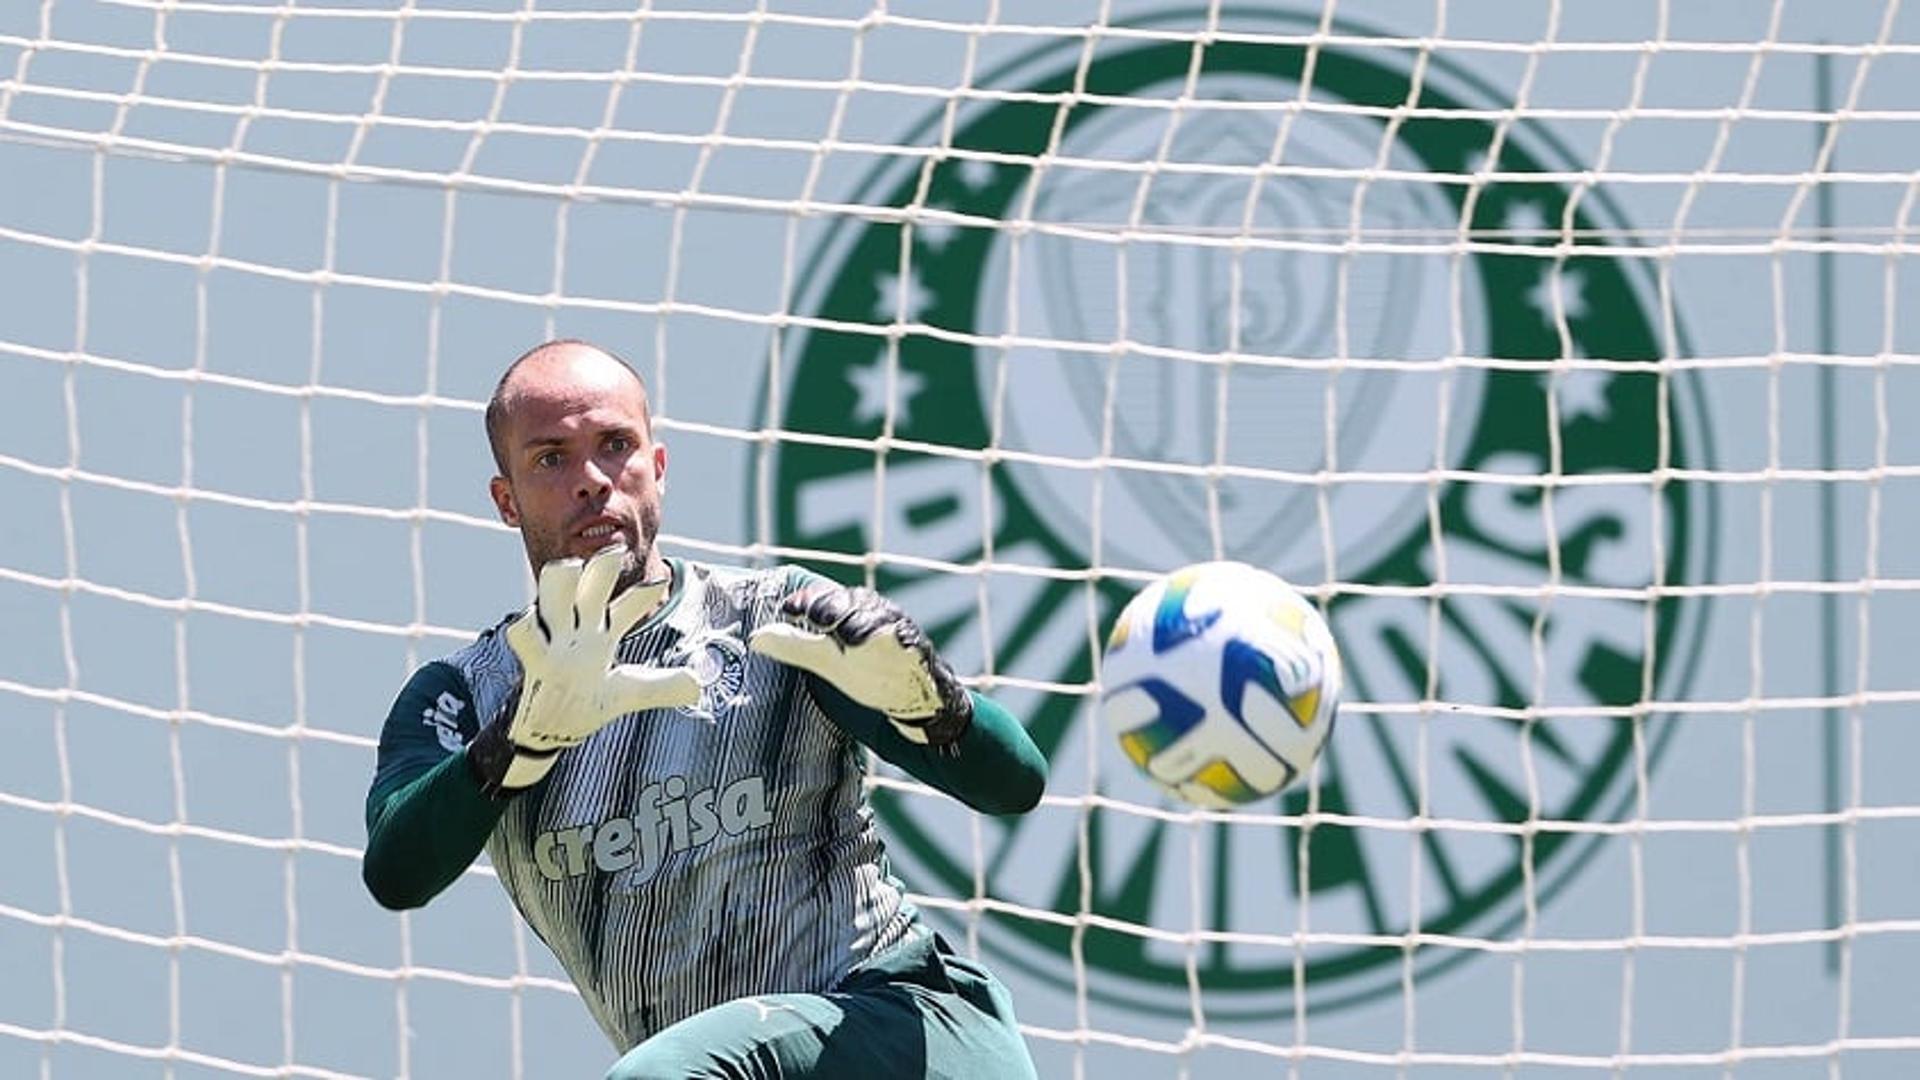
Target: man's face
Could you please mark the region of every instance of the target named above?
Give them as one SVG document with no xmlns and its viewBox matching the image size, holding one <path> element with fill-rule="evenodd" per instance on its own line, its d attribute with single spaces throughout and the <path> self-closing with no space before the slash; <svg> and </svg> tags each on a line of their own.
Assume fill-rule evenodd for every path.
<svg viewBox="0 0 1920 1080">
<path fill-rule="evenodd" d="M 665 575 L 665 565 L 653 547 L 659 529 L 666 462 L 666 447 L 651 441 L 646 396 L 637 379 L 622 365 L 589 346 L 566 345 L 538 355 L 516 368 L 511 379 L 502 441 L 506 474 L 492 479 L 490 490 L 502 520 L 520 530 L 533 569 L 565 556 L 584 558 L 611 544 L 623 542 L 629 550 L 621 585 Z"/>
</svg>

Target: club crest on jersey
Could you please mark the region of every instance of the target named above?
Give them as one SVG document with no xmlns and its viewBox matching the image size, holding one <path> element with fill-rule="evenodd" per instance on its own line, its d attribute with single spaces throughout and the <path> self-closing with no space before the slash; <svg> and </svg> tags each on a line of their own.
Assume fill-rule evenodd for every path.
<svg viewBox="0 0 1920 1080">
<path fill-rule="evenodd" d="M 727 784 L 690 791 L 687 778 L 675 774 L 640 790 L 632 816 L 541 832 L 533 841 L 535 866 L 546 880 L 557 882 L 594 872 L 626 875 L 620 886 L 631 891 L 652 880 L 668 856 L 703 847 L 722 835 L 735 837 L 766 828 L 773 822 L 763 776 L 748 776 Z"/>
<path fill-rule="evenodd" d="M 683 665 L 692 671 L 702 688 L 700 700 L 694 705 L 682 708 L 683 713 L 710 720 L 719 720 L 735 706 L 746 701 L 741 691 L 743 685 L 747 650 L 738 633 L 741 625 L 737 622 L 729 626 L 703 630 L 685 639 L 670 651 L 662 663 Z"/>
</svg>

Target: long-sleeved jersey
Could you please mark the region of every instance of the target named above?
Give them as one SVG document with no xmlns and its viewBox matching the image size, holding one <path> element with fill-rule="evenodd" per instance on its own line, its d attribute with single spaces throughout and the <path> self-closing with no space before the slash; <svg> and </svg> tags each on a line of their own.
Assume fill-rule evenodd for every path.
<svg viewBox="0 0 1920 1080">
<path fill-rule="evenodd" d="M 497 626 L 469 646 L 416 672 L 385 722 L 369 805 L 368 882 L 376 891 L 423 901 L 467 863 L 438 833 L 451 813 L 475 839 L 492 816 L 485 845 L 500 879 L 525 918 L 568 971 L 596 1019 L 618 1047 L 631 1046 L 677 1020 L 736 997 L 783 991 L 822 991 L 915 931 L 919 917 L 892 873 L 864 791 L 862 742 L 924 779 L 987 810 L 1025 810 L 1044 782 L 1045 763 L 1015 721 L 978 695 L 974 730 L 945 753 L 906 742 L 882 717 L 853 703 L 818 678 L 746 651 L 753 628 L 777 617 L 780 599 L 805 578 L 796 570 L 744 571 L 672 559 L 673 587 L 659 609 L 621 641 L 620 661 L 691 666 L 705 687 L 698 706 L 623 715 L 559 757 L 547 779 L 500 807 L 485 800 L 457 757 L 479 729 L 506 709 L 521 678 L 518 662 Z M 432 878 L 416 888 L 395 881 Z"/>
</svg>

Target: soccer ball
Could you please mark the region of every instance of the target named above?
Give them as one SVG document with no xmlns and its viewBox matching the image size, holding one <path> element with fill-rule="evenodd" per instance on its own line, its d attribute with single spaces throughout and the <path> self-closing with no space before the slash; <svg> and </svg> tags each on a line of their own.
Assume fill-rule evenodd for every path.
<svg viewBox="0 0 1920 1080">
<path fill-rule="evenodd" d="M 1318 609 L 1279 577 L 1239 562 L 1211 562 L 1180 569 L 1147 586 L 1126 605 L 1113 626 L 1104 655 L 1100 711 L 1128 758 L 1150 778 L 1187 802 L 1208 808 L 1229 809 L 1277 794 L 1310 768 L 1334 725 L 1342 689 L 1342 668 L 1335 642 Z"/>
</svg>

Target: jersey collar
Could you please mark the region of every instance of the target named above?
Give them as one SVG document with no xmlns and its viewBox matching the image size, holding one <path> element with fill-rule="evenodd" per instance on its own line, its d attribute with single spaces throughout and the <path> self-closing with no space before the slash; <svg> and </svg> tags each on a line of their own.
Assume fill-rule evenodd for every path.
<svg viewBox="0 0 1920 1080">
<path fill-rule="evenodd" d="M 665 560 L 670 576 L 670 584 L 667 594 L 658 607 L 631 630 L 628 636 L 646 632 L 665 623 L 675 614 L 688 587 L 688 569 L 684 560 L 676 557 L 666 556 Z"/>
</svg>

